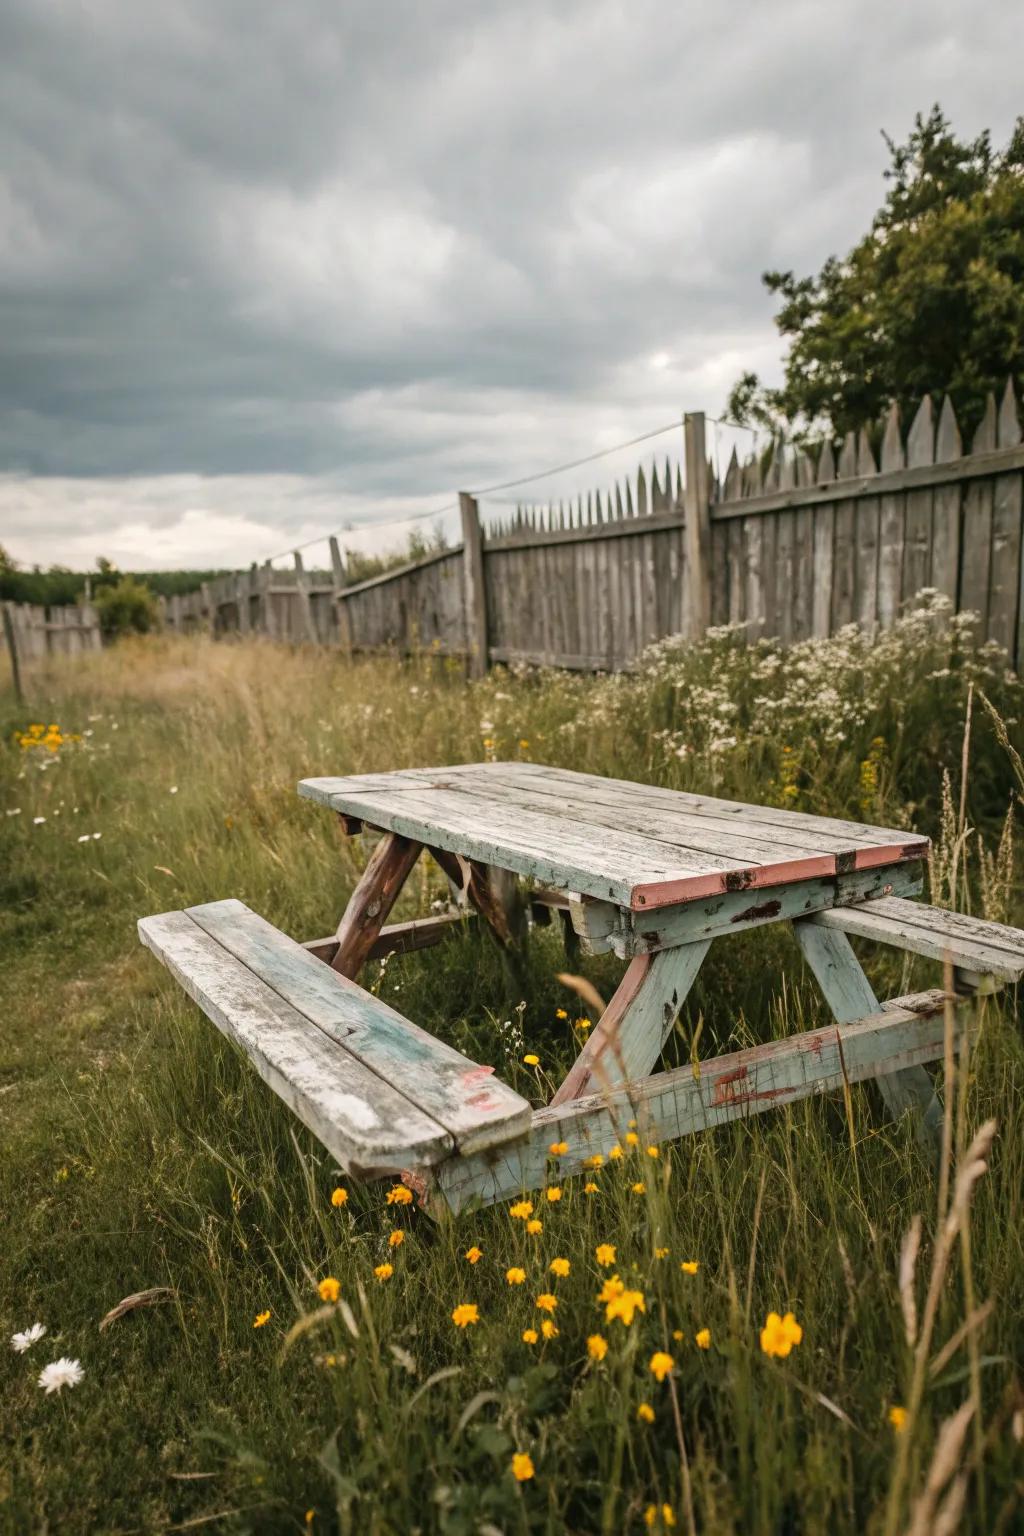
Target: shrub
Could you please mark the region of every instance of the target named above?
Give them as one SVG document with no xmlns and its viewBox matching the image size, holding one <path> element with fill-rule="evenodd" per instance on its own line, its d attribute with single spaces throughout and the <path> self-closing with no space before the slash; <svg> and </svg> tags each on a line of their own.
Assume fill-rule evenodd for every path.
<svg viewBox="0 0 1024 1536">
<path fill-rule="evenodd" d="M 157 616 L 156 600 L 149 587 L 130 576 L 123 576 L 115 585 L 102 587 L 96 594 L 94 604 L 99 614 L 102 631 L 105 637 L 111 638 L 130 633 L 147 633 L 156 626 Z"/>
</svg>

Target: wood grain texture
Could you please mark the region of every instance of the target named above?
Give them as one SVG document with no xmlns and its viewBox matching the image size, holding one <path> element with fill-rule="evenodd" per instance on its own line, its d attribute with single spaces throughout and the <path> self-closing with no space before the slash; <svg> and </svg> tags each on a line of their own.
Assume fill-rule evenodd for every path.
<svg viewBox="0 0 1024 1536">
<path fill-rule="evenodd" d="M 374 849 L 340 920 L 336 934 L 337 948 L 331 962 L 332 969 L 348 978 L 355 978 L 369 954 L 402 888 L 422 849 L 422 843 L 391 832 L 383 837 Z"/>
<path fill-rule="evenodd" d="M 824 927 L 863 937 L 939 961 L 950 960 L 953 965 L 978 973 L 994 976 L 1005 982 L 1017 982 L 1024 974 L 1024 930 L 990 922 L 895 897 L 867 901 L 847 910 L 823 911 L 810 920 Z"/>
</svg>

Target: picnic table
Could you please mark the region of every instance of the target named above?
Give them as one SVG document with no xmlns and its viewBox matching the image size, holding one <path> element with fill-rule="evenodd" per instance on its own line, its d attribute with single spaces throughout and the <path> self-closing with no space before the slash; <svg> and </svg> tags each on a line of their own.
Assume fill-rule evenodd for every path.
<svg viewBox="0 0 1024 1536">
<path fill-rule="evenodd" d="M 346 832 L 381 834 L 333 936 L 299 945 L 235 900 L 142 919 L 139 932 L 219 1027 L 240 1043 L 262 1074 L 349 1170 L 371 1176 L 399 1171 L 429 1204 L 487 1203 L 542 1185 L 551 1173 L 551 1144 L 566 1146 L 555 1160 L 560 1177 L 605 1157 L 635 1120 L 650 1141 L 668 1140 L 866 1078 L 876 1078 L 890 1113 L 914 1112 L 922 1138 L 932 1137 L 942 1117 L 925 1064 L 945 1054 L 950 974 L 958 997 L 1019 979 L 1024 970 L 1024 932 L 916 903 L 928 840 L 908 832 L 612 779 L 526 762 L 490 762 L 301 781 L 298 793 L 337 813 Z M 459 914 L 388 925 L 389 915 L 417 859 L 427 850 L 502 946 L 513 945 L 522 929 L 521 881 L 541 910 L 554 906 L 586 953 L 613 953 L 626 963 L 622 980 L 550 1104 L 537 1112 L 486 1064 L 475 1064 L 360 987 L 356 978 L 369 958 L 439 942 Z M 739 931 L 788 921 L 835 1020 L 835 1024 L 659 1074 L 653 1070 L 711 944 Z M 879 1003 L 848 939 L 851 933 L 930 957 L 948 968 L 943 987 Z"/>
</svg>

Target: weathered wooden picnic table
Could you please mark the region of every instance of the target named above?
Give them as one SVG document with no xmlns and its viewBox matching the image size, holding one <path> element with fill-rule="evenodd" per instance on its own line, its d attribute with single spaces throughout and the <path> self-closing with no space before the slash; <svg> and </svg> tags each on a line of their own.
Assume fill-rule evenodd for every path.
<svg viewBox="0 0 1024 1536">
<path fill-rule="evenodd" d="M 933 1133 L 941 1114 L 924 1064 L 945 1054 L 947 997 L 944 987 L 879 1004 L 846 934 L 859 934 L 948 964 L 961 994 L 1016 980 L 1024 973 L 1024 933 L 908 901 L 919 892 L 927 839 L 902 831 L 616 780 L 525 762 L 497 762 L 302 781 L 299 793 L 338 813 L 348 834 L 370 829 L 381 834 L 332 938 L 297 944 L 234 900 L 141 920 L 140 933 L 217 1024 L 240 1043 L 267 1079 L 348 1169 L 370 1175 L 400 1171 L 430 1204 L 487 1203 L 540 1185 L 551 1175 L 551 1143 L 566 1144 L 555 1165 L 561 1177 L 607 1155 L 635 1119 L 649 1140 L 668 1140 L 863 1079 L 876 1078 L 890 1112 L 914 1111 L 923 1136 Z M 536 1112 L 486 1064 L 474 1064 L 359 987 L 355 978 L 369 957 L 437 942 L 451 925 L 451 916 L 386 925 L 391 909 L 424 849 L 504 946 L 518 933 L 517 880 L 529 882 L 532 901 L 559 907 L 586 952 L 613 952 L 627 963 L 621 983 L 549 1106 Z M 789 921 L 836 1024 L 651 1076 L 711 943 L 747 929 Z"/>
</svg>

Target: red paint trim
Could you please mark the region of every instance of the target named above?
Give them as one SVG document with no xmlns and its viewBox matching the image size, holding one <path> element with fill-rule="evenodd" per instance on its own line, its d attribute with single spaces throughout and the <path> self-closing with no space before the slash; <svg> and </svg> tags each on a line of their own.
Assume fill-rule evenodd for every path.
<svg viewBox="0 0 1024 1536">
<path fill-rule="evenodd" d="M 638 885 L 631 890 L 631 910 L 645 912 L 739 890 L 786 886 L 808 879 L 836 877 L 837 873 L 884 867 L 925 858 L 930 845 L 927 839 L 903 844 L 893 844 L 857 849 L 850 860 L 849 855 L 829 853 L 735 870 Z"/>
</svg>

